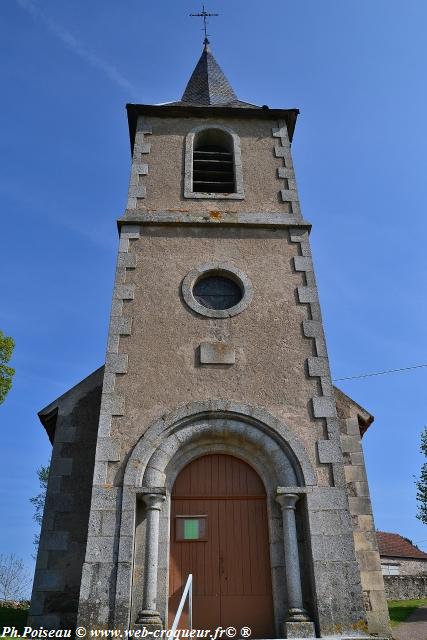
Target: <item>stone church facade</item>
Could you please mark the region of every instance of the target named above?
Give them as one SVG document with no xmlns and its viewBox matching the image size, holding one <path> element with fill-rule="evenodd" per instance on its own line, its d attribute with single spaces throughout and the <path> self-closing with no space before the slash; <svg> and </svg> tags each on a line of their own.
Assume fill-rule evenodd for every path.
<svg viewBox="0 0 427 640">
<path fill-rule="evenodd" d="M 164 105 L 128 105 L 132 165 L 127 209 L 118 222 L 120 241 L 105 365 L 38 414 L 54 446 L 30 614 L 30 623 L 56 628 L 170 628 L 188 575 L 193 574 L 193 622 L 195 628 L 251 626 L 253 638 L 390 635 L 387 608 L 360 438 L 374 419 L 369 413 L 332 385 L 309 242 L 310 225 L 300 211 L 290 148 L 298 113 L 296 109 L 270 109 L 239 101 L 206 43 L 181 101 Z"/>
</svg>

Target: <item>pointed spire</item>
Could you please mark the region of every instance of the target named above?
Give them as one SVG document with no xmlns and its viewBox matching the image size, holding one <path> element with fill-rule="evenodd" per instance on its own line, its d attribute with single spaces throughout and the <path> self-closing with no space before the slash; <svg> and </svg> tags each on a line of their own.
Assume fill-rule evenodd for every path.
<svg viewBox="0 0 427 640">
<path fill-rule="evenodd" d="M 238 99 L 226 77 L 211 52 L 209 40 L 205 36 L 203 51 L 189 81 L 182 97 L 182 102 L 201 105 L 214 105 L 229 104 L 238 101 Z"/>
</svg>

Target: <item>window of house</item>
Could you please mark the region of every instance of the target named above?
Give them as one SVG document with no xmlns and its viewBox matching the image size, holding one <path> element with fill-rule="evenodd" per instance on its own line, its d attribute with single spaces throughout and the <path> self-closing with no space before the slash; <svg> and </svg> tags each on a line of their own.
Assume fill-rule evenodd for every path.
<svg viewBox="0 0 427 640">
<path fill-rule="evenodd" d="M 382 574 L 385 575 L 399 575 L 400 573 L 400 565 L 397 563 L 386 563 L 382 562 L 381 564 Z"/>
<path fill-rule="evenodd" d="M 219 199 L 244 199 L 240 142 L 238 136 L 226 127 L 220 126 L 211 127 L 198 127 L 187 135 L 186 143 L 184 196 L 188 198 Z"/>
</svg>

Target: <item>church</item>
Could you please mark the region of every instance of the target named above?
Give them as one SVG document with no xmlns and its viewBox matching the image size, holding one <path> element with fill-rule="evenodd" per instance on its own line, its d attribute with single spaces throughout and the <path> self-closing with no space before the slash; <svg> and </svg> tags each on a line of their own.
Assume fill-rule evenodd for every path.
<svg viewBox="0 0 427 640">
<path fill-rule="evenodd" d="M 105 364 L 38 413 L 53 448 L 29 620 L 34 627 L 139 630 L 156 633 L 173 628 L 202 630 L 233 629 L 237 638 L 390 637 L 391 633 L 361 441 L 374 417 L 332 384 L 309 238 L 311 226 L 300 209 L 291 151 L 299 111 L 293 108 L 276 109 L 240 101 L 205 40 L 202 53 L 180 101 L 159 105 L 127 104 L 132 163 L 127 208 L 118 220 L 119 244 Z"/>
</svg>

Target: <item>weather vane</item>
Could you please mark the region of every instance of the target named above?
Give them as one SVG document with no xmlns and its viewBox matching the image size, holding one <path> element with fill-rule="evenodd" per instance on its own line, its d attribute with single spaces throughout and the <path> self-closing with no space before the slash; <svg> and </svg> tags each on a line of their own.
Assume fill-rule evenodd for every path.
<svg viewBox="0 0 427 640">
<path fill-rule="evenodd" d="M 203 17 L 204 23 L 205 40 L 207 40 L 208 36 L 207 31 L 207 18 L 210 17 L 215 17 L 220 15 L 217 13 L 209 13 L 205 11 L 205 7 L 206 6 L 202 5 L 202 13 L 190 14 L 190 16 L 195 17 Z"/>
</svg>

